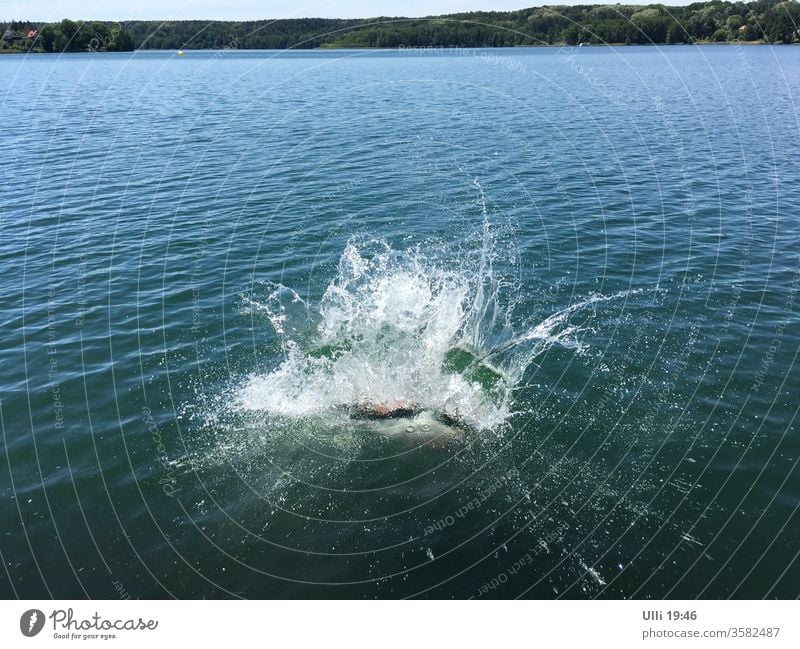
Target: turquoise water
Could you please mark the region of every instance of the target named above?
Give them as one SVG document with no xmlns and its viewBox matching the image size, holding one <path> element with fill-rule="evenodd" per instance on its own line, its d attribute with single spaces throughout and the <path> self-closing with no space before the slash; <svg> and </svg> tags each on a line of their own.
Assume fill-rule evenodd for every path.
<svg viewBox="0 0 800 649">
<path fill-rule="evenodd" d="M 787 47 L 708 46 L 454 51 L 209 52 L 0 57 L 2 181 L 1 292 L 0 594 L 5 597 L 623 598 L 796 597 L 800 594 L 798 436 L 800 268 L 799 49 Z M 411 401 L 422 411 L 414 420 L 366 420 L 349 417 L 353 404 Z"/>
</svg>

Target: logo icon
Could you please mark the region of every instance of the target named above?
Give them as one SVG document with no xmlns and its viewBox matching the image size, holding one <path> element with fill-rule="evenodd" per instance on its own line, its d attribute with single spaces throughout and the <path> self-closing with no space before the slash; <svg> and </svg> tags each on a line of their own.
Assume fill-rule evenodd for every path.
<svg viewBox="0 0 800 649">
<path fill-rule="evenodd" d="M 30 609 L 22 614 L 20 621 L 20 629 L 23 635 L 27 637 L 32 637 L 38 634 L 44 626 L 45 622 L 45 615 L 41 610 L 35 609 Z"/>
</svg>

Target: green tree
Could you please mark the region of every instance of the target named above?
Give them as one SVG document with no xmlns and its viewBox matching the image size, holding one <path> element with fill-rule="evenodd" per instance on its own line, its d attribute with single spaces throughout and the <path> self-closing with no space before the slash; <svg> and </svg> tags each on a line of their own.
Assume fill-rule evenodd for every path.
<svg viewBox="0 0 800 649">
<path fill-rule="evenodd" d="M 55 48 L 64 51 L 71 52 L 86 51 L 89 47 L 90 42 L 92 38 L 90 28 L 85 26 L 83 22 L 75 22 L 68 19 L 63 19 L 59 25 L 60 37 L 56 37 Z"/>
<path fill-rule="evenodd" d="M 80 25 L 72 20 L 66 19 L 61 21 L 59 28 L 60 39 L 57 39 L 56 43 L 61 51 L 74 51 L 75 43 L 76 38 L 80 30 Z"/>
<path fill-rule="evenodd" d="M 56 31 L 52 26 L 47 26 L 40 31 L 40 42 L 44 51 L 47 52 L 53 52 L 55 48 Z"/>
<path fill-rule="evenodd" d="M 771 7 L 766 11 L 762 22 L 765 36 L 770 42 L 776 42 L 791 43 L 797 41 L 800 36 L 797 29 L 800 29 L 800 5 L 796 2 L 781 2 Z"/>
<path fill-rule="evenodd" d="M 126 30 L 122 29 L 116 35 L 113 41 L 109 45 L 108 49 L 111 51 L 134 51 L 134 43 L 132 37 Z"/>
</svg>

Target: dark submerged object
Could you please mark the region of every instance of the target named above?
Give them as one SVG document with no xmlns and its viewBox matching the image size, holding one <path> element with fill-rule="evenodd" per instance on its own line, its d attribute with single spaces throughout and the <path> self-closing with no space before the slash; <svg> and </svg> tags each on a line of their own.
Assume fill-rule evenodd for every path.
<svg viewBox="0 0 800 649">
<path fill-rule="evenodd" d="M 358 420 L 374 420 L 411 419 L 425 411 L 420 405 L 402 399 L 396 401 L 376 403 L 368 401 L 354 404 L 348 407 L 348 412 L 351 419 Z M 448 411 L 439 409 L 429 411 L 434 420 L 456 430 L 467 431 L 473 428 L 460 418 L 457 411 Z"/>
<path fill-rule="evenodd" d="M 403 399 L 388 402 L 376 403 L 368 401 L 352 405 L 349 409 L 351 419 L 370 420 L 376 420 L 400 418 L 409 418 L 418 415 L 422 410 L 419 406 Z"/>
</svg>

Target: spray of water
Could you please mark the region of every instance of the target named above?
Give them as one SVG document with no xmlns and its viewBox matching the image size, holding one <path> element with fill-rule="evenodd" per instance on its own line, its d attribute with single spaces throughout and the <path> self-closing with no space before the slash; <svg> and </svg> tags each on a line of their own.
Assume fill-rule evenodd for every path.
<svg viewBox="0 0 800 649">
<path fill-rule="evenodd" d="M 337 272 L 317 304 L 307 304 L 296 292 L 279 284 L 270 285 L 263 300 L 250 299 L 250 309 L 264 314 L 280 339 L 284 358 L 272 372 L 250 375 L 236 397 L 240 407 L 286 417 L 324 416 L 361 403 L 410 403 L 422 410 L 452 414 L 467 426 L 479 430 L 498 428 L 512 415 L 514 394 L 531 363 L 555 344 L 576 348 L 578 328 L 570 323 L 571 314 L 608 297 L 594 297 L 573 305 L 516 334 L 513 325 L 514 303 L 494 267 L 497 248 L 487 221 L 479 238 L 481 246 L 472 255 L 461 250 L 456 260 L 431 244 L 396 251 L 384 240 L 357 236 L 348 242 L 340 259 Z"/>
<path fill-rule="evenodd" d="M 395 250 L 387 241 L 363 235 L 350 238 L 339 261 L 338 271 L 316 303 L 307 303 L 292 289 L 280 284 L 268 284 L 260 296 L 246 299 L 247 311 L 265 316 L 280 341 L 283 359 L 272 372 L 250 375 L 238 392 L 236 401 L 243 410 L 261 411 L 289 418 L 325 416 L 359 404 L 413 404 L 416 410 L 445 413 L 477 431 L 501 427 L 513 413 L 514 396 L 532 363 L 554 345 L 580 349 L 579 327 L 571 323 L 573 313 L 625 294 L 593 296 L 536 322 L 515 323 L 513 315 L 522 292 L 496 269 L 496 262 L 513 256 L 512 236 L 503 245 L 491 224 L 481 185 L 474 181 L 483 218 L 481 226 L 459 246 L 428 242 Z"/>
</svg>

